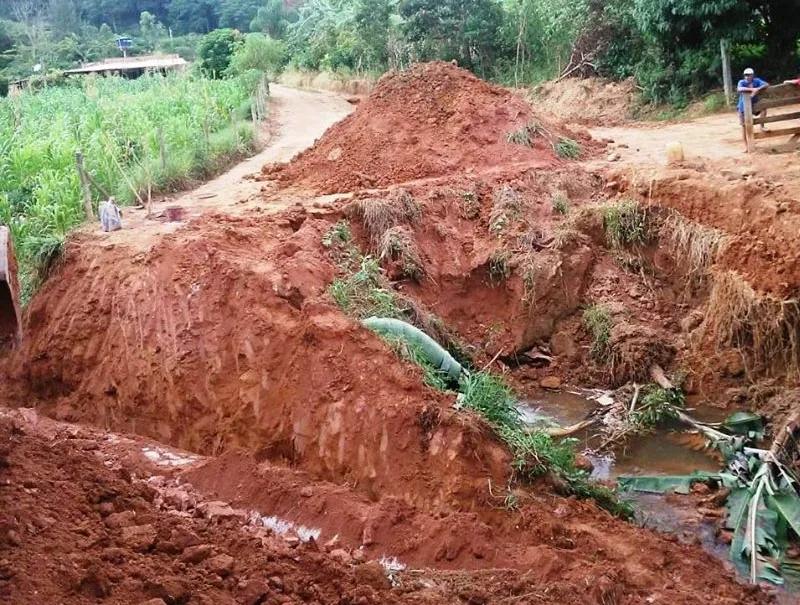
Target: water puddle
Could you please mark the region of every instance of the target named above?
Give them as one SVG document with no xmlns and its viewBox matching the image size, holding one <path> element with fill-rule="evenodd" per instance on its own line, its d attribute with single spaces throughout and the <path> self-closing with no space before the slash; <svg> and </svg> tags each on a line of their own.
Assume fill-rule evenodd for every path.
<svg viewBox="0 0 800 605">
<path fill-rule="evenodd" d="M 719 472 L 723 461 L 711 451 L 704 448 L 705 440 L 700 436 L 689 434 L 676 425 L 674 429 L 632 438 L 609 455 L 602 456 L 592 453 L 601 441 L 591 430 L 577 433 L 573 437 L 578 439 L 577 451 L 583 451 L 594 467 L 592 478 L 599 480 L 612 480 L 621 475 L 688 475 L 695 471 Z M 727 559 L 728 547 L 717 539 L 714 523 L 703 519 L 691 500 L 677 496 L 635 493 L 624 496 L 632 501 L 637 512 L 637 522 L 641 525 L 672 534 L 687 542 L 699 542 L 705 551 L 722 559 Z M 598 391 L 538 392 L 529 393 L 525 402 L 518 405 L 523 421 L 530 425 L 545 425 L 555 423 L 564 427 L 576 424 L 585 419 L 587 414 L 598 407 L 598 399 L 608 395 Z M 695 417 L 710 422 L 722 420 L 726 412 L 705 411 L 701 413 L 692 412 Z"/>
</svg>

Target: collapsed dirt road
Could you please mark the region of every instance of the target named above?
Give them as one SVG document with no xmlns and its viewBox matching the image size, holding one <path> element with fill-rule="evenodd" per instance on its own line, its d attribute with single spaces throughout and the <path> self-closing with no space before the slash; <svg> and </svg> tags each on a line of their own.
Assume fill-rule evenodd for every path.
<svg viewBox="0 0 800 605">
<path fill-rule="evenodd" d="M 114 602 L 361 603 L 383 602 L 502 603 L 755 603 L 768 601 L 766 594 L 744 586 L 696 544 L 683 544 L 613 517 L 592 502 L 563 497 L 564 481 L 548 474 L 528 483 L 515 481 L 511 451 L 479 415 L 454 408 L 455 396 L 426 387 L 420 371 L 359 324 L 347 303 L 392 303 L 396 312 L 458 341 L 477 368 L 498 363 L 522 387 L 551 376 L 585 386 L 637 382 L 653 362 L 678 371 L 696 354 L 706 354 L 708 384 L 740 385 L 744 374 L 761 368 L 737 365 L 700 338 L 709 329 L 713 258 L 699 266 L 673 245 L 667 221 L 655 208 L 636 252 L 609 244 L 604 217 L 623 194 L 638 197 L 640 183 L 588 169 L 571 157 L 598 158 L 598 144 L 556 122 L 545 121 L 511 95 L 449 65 L 433 64 L 384 80 L 358 109 L 288 166 L 267 168 L 260 180 L 237 181 L 256 161 L 166 205 L 182 205 L 189 220 L 166 224 L 135 214 L 123 230 L 106 236 L 86 228 L 71 240 L 56 270 L 26 311 L 24 345 L 0 366 L 0 402 L 11 408 L 35 408 L 48 418 L 97 427 L 74 429 L 12 414 L 2 427 L 12 446 L 2 453 L 6 483 L 25 498 L 3 491 L 1 590 L 16 604 L 46 593 L 63 602 Z M 257 162 L 284 160 L 351 108 L 339 98 L 275 88 L 280 132 Z M 107 465 L 104 429 L 148 438 L 148 450 L 180 448 L 195 458 L 165 457 L 178 469 L 154 487 L 191 485 L 185 496 L 172 492 L 174 510 L 158 510 L 158 494 L 147 490 L 153 468 L 123 457 Z M 80 485 L 104 485 L 88 498 L 71 492 L 67 506 L 88 516 L 73 529 L 92 561 L 81 560 L 63 529 L 36 515 L 37 498 L 55 514 L 60 474 L 70 472 L 52 458 L 54 451 L 73 466 Z M 609 307 L 613 326 L 608 336 L 611 368 L 593 357 L 582 309 L 597 302 Z M 242 521 L 227 505 L 257 513 L 257 537 L 241 539 Z M 217 524 L 197 500 L 215 501 L 227 520 Z M 68 566 L 37 564 L 54 553 L 75 558 Z M 401 566 L 439 569 L 427 575 L 402 574 Z M 152 571 L 171 564 L 170 578 L 148 579 Z M 387 146 L 387 131 L 402 137 L 403 149 Z M 428 97 L 409 100 L 418 90 L 432 90 Z"/>
</svg>

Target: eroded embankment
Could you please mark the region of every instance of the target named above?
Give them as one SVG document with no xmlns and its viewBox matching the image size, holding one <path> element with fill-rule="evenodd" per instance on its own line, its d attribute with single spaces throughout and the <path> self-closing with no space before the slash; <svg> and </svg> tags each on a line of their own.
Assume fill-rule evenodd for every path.
<svg viewBox="0 0 800 605">
<path fill-rule="evenodd" d="M 341 214 L 314 217 L 292 209 L 272 217 L 244 218 L 208 217 L 195 221 L 145 254 L 131 258 L 126 247 L 105 248 L 92 241 L 74 241 L 62 263 L 27 312 L 26 343 L 10 362 L 3 390 L 5 404 L 31 404 L 56 417 L 136 432 L 195 451 L 216 453 L 239 448 L 245 451 L 214 460 L 187 477 L 202 489 L 232 501 L 324 529 L 326 540 L 338 534 L 347 548 L 363 547 L 368 556 L 401 555 L 408 564 L 455 568 L 511 567 L 536 570 L 539 586 L 565 580 L 577 587 L 594 586 L 588 597 L 580 588 L 574 602 L 635 601 L 655 597 L 688 604 L 711 592 L 741 603 L 751 598 L 696 547 L 682 546 L 613 518 L 591 503 L 553 497 L 546 483 L 516 489 L 509 507 L 508 454 L 477 417 L 450 409 L 454 399 L 423 387 L 419 371 L 397 359 L 387 346 L 333 307 L 326 289 L 336 270 L 323 241 Z M 469 295 L 477 299 L 497 286 L 488 281 Z M 699 567 L 708 570 L 702 583 L 695 572 Z"/>
</svg>

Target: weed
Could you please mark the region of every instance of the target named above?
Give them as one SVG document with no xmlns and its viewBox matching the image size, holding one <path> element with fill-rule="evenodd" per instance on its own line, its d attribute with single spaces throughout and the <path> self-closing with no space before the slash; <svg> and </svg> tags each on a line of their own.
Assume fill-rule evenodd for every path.
<svg viewBox="0 0 800 605">
<path fill-rule="evenodd" d="M 583 324 L 585 328 L 592 336 L 593 340 L 590 351 L 592 356 L 599 361 L 603 361 L 607 359 L 609 354 L 609 342 L 613 325 L 613 319 L 610 308 L 602 303 L 594 303 L 586 308 L 583 314 Z"/>
<path fill-rule="evenodd" d="M 489 276 L 490 280 L 493 284 L 497 284 L 507 279 L 511 276 L 511 269 L 509 265 L 509 261 L 508 252 L 504 249 L 497 249 L 492 255 L 489 260 Z"/>
<path fill-rule="evenodd" d="M 508 142 L 519 145 L 528 147 L 532 147 L 534 139 L 537 135 L 545 134 L 545 131 L 540 123 L 536 121 L 532 121 L 517 130 L 507 134 L 506 138 Z"/>
<path fill-rule="evenodd" d="M 528 253 L 523 256 L 519 263 L 517 270 L 521 272 L 523 284 L 523 295 L 522 299 L 525 308 L 529 310 L 533 308 L 535 301 L 535 293 L 537 277 L 540 268 L 536 260 L 536 255 L 532 253 Z"/>
<path fill-rule="evenodd" d="M 424 265 L 419 251 L 414 240 L 413 232 L 408 227 L 402 226 L 390 227 L 382 236 L 379 247 L 380 259 L 398 260 L 401 262 L 403 275 L 413 280 L 418 281 L 425 275 Z"/>
<path fill-rule="evenodd" d="M 330 287 L 330 292 L 336 303 L 346 314 L 361 319 L 372 316 L 398 318 L 403 318 L 404 310 L 400 308 L 392 292 L 383 288 L 383 275 L 378 261 L 370 256 L 361 257 L 359 269 L 345 278 L 336 278 Z"/>
<path fill-rule="evenodd" d="M 387 342 L 399 357 L 410 361 L 420 367 L 423 371 L 425 384 L 434 389 L 445 392 L 452 390 L 452 386 L 447 373 L 437 369 L 420 347 L 399 336 L 382 335 L 383 340 Z"/>
<path fill-rule="evenodd" d="M 510 511 L 514 511 L 518 510 L 519 506 L 519 500 L 516 494 L 510 488 L 504 498 L 503 507 Z"/>
<path fill-rule="evenodd" d="M 461 202 L 459 204 L 459 215 L 466 220 L 472 220 L 477 219 L 480 215 L 480 201 L 476 192 L 474 191 L 464 191 L 460 193 Z"/>
<path fill-rule="evenodd" d="M 397 189 L 388 193 L 385 198 L 371 198 L 360 200 L 355 203 L 355 211 L 363 220 L 373 246 L 378 247 L 384 234 L 391 228 L 401 224 L 416 223 L 422 215 L 419 205 L 410 193 L 404 189 Z"/>
<path fill-rule="evenodd" d="M 560 138 L 554 146 L 554 150 L 559 157 L 570 159 L 575 159 L 579 158 L 581 151 L 579 143 L 572 139 L 566 138 Z"/>
<path fill-rule="evenodd" d="M 461 389 L 463 396 L 461 400 L 461 406 L 479 413 L 491 424 L 496 428 L 503 427 L 519 426 L 519 413 L 516 407 L 512 391 L 508 385 L 500 378 L 487 372 L 474 372 L 467 378 L 462 380 Z"/>
<path fill-rule="evenodd" d="M 569 206 L 569 202 L 567 197 L 562 193 L 558 193 L 553 197 L 551 202 L 553 211 L 558 214 L 565 216 L 568 214 Z"/>
<path fill-rule="evenodd" d="M 327 232 L 323 238 L 322 242 L 325 247 L 328 248 L 338 245 L 349 244 L 352 239 L 352 235 L 349 223 L 343 220 L 340 220 Z"/>
<path fill-rule="evenodd" d="M 639 432 L 646 432 L 669 420 L 676 419 L 678 415 L 678 410 L 684 408 L 685 398 L 683 392 L 677 389 L 665 389 L 656 385 L 649 385 L 645 390 L 640 403 L 633 412 L 631 420 L 638 428 Z"/>
<path fill-rule="evenodd" d="M 645 244 L 650 240 L 651 235 L 647 212 L 635 200 L 621 200 L 603 207 L 604 225 L 609 243 L 612 247 L 619 248 L 632 245 Z"/>
<path fill-rule="evenodd" d="M 521 194 L 512 187 L 507 184 L 493 192 L 493 203 L 489 223 L 489 230 L 495 237 L 500 237 L 509 225 L 518 219 L 521 214 L 525 204 L 525 201 Z"/>
</svg>

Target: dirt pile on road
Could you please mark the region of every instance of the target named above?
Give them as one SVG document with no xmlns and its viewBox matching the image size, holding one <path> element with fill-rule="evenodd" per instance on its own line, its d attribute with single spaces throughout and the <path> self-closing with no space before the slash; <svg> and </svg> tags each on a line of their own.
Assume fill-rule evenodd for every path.
<svg viewBox="0 0 800 605">
<path fill-rule="evenodd" d="M 381 564 L 348 543 L 346 532 L 337 537 L 309 526 L 287 531 L 293 525 L 284 517 L 261 515 L 250 507 L 237 508 L 187 484 L 184 477 L 143 458 L 132 465 L 128 457 L 141 445 L 124 436 L 53 422 L 30 410 L 0 411 L 0 550 L 0 596 L 8 603 L 58 602 L 63 603 L 242 605 L 293 603 L 434 604 L 495 602 L 558 604 L 663 602 L 687 604 L 714 598 L 720 602 L 760 603 L 766 600 L 753 589 L 735 585 L 694 547 L 680 546 L 597 513 L 589 503 L 559 500 L 553 513 L 539 502 L 507 515 L 508 527 L 498 536 L 479 520 L 463 517 L 461 527 L 452 526 L 450 544 L 441 550 L 442 566 L 456 565 L 458 551 L 481 533 L 486 554 L 491 554 L 493 543 L 504 548 L 506 535 L 529 541 L 507 564 L 526 571 L 410 571 L 389 552 Z M 187 477 L 259 495 L 261 499 L 291 500 L 319 521 L 331 516 L 348 519 L 341 507 L 353 503 L 345 487 L 303 482 L 302 477 L 287 470 L 272 469 L 271 476 L 285 479 L 270 486 L 251 464 L 231 468 L 234 457 L 221 465 L 212 462 Z M 396 505 L 372 520 L 375 534 L 396 530 L 409 545 L 439 540 L 442 529 Z M 457 515 L 441 514 L 439 524 L 443 527 Z"/>
<path fill-rule="evenodd" d="M 267 166 L 264 171 L 269 178 L 277 177 L 282 185 L 303 185 L 324 193 L 345 192 L 422 178 L 446 175 L 475 168 L 483 168 L 517 162 L 535 163 L 541 167 L 556 166 L 560 160 L 553 148 L 561 138 L 576 138 L 575 134 L 542 122 L 523 99 L 504 89 L 488 84 L 466 71 L 448 63 L 417 64 L 409 70 L 390 74 L 382 78 L 373 93 L 361 103 L 353 114 L 330 128 L 315 146 L 299 155 L 289 165 Z M 508 142 L 506 136 L 530 127 L 530 146 Z"/>
</svg>

